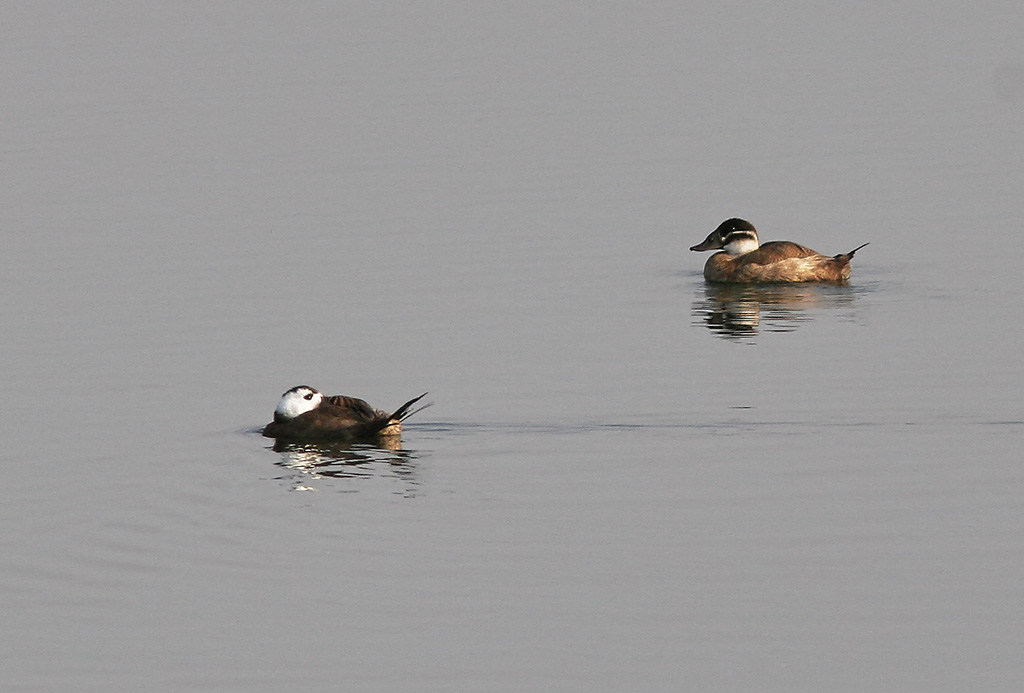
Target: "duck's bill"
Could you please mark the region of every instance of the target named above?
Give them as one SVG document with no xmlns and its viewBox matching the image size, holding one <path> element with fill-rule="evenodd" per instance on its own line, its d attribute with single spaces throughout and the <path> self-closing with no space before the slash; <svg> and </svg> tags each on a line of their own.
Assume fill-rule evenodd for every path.
<svg viewBox="0 0 1024 693">
<path fill-rule="evenodd" d="M 711 234 L 701 243 L 694 246 L 690 247 L 690 251 L 705 251 L 709 250 L 720 249 L 723 247 L 719 239 L 715 238 L 715 234 Z"/>
</svg>

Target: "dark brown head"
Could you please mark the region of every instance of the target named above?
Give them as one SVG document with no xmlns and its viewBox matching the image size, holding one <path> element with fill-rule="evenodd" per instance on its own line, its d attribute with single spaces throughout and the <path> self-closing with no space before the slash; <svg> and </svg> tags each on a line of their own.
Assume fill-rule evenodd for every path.
<svg viewBox="0 0 1024 693">
<path fill-rule="evenodd" d="M 740 255 L 759 248 L 759 239 L 755 228 L 750 222 L 737 218 L 727 219 L 701 243 L 690 248 L 691 251 L 702 251 L 723 249 L 731 255 Z"/>
</svg>

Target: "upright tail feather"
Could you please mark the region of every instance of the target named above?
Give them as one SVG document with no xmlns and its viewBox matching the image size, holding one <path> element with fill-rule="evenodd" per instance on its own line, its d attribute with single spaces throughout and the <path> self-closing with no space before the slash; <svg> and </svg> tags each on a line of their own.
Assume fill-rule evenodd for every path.
<svg viewBox="0 0 1024 693">
<path fill-rule="evenodd" d="M 398 408 L 390 417 L 389 421 L 403 421 L 418 412 L 432 405 L 430 403 L 426 404 L 414 410 L 410 410 L 413 405 L 429 393 L 425 393 L 407 402 Z"/>
<path fill-rule="evenodd" d="M 848 262 L 850 260 L 854 257 L 855 253 L 870 243 L 864 243 L 848 253 L 838 255 L 833 259 L 840 260 L 844 260 Z"/>
</svg>

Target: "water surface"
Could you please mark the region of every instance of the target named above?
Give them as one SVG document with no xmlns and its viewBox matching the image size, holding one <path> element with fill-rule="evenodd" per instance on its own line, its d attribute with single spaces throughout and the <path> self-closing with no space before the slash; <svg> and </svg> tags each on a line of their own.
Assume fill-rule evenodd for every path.
<svg viewBox="0 0 1024 693">
<path fill-rule="evenodd" d="M 0 353 L 4 359 L 2 499 L 4 690 L 539 690 L 1012 690 L 1022 687 L 1022 443 L 1021 283 L 1012 248 L 1024 174 L 1023 10 L 914 2 L 895 8 L 656 6 L 567 13 L 545 6 L 493 10 L 452 5 L 350 9 L 102 4 L 75 9 L 21 6 L 2 29 L 4 105 Z M 388 409 L 427 389 L 436 405 L 408 422 L 401 449 L 275 449 L 258 434 L 283 391 L 298 383 L 361 397 Z M 864 243 L 848 286 L 726 288 L 707 286 L 699 273 L 707 256 L 686 250 L 730 216 L 749 218 L 767 239 L 791 239 L 832 255 Z"/>
</svg>

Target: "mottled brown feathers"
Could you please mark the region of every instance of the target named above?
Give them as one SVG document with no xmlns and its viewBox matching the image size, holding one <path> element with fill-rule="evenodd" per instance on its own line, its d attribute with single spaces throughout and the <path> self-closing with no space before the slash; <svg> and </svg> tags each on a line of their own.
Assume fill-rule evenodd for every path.
<svg viewBox="0 0 1024 693">
<path fill-rule="evenodd" d="M 760 249 L 734 258 L 723 251 L 709 257 L 704 269 L 704 275 L 707 280 L 713 282 L 740 283 L 758 283 L 840 282 L 848 280 L 850 275 L 849 256 L 828 257 L 813 252 L 809 255 L 803 254 L 794 254 L 765 261 L 767 256 L 749 257 L 758 256 Z M 794 244 L 788 244 L 798 248 L 803 248 Z"/>
<path fill-rule="evenodd" d="M 767 265 L 789 259 L 819 256 L 817 252 L 804 246 L 788 241 L 771 241 L 762 245 L 752 252 L 736 257 L 735 261 L 738 266 L 750 264 L 761 265 Z"/>
</svg>

